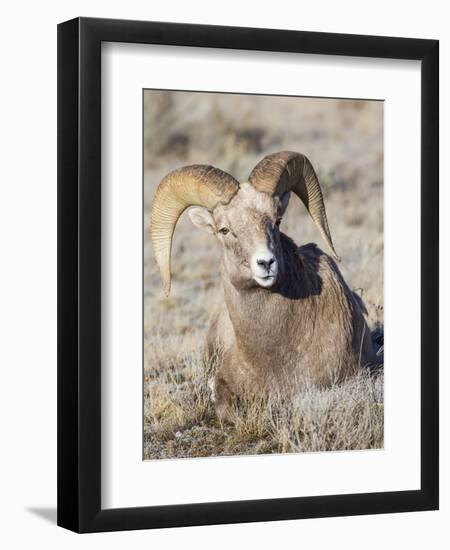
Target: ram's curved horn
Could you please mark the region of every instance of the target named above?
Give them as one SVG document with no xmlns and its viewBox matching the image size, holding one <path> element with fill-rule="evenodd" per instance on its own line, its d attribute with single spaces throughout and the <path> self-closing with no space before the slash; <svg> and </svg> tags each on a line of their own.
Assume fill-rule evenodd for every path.
<svg viewBox="0 0 450 550">
<path fill-rule="evenodd" d="M 249 182 L 259 191 L 273 195 L 281 195 L 288 191 L 292 191 L 301 199 L 318 228 L 329 248 L 335 260 L 341 261 L 334 248 L 328 225 L 325 207 L 321 188 L 316 174 L 313 167 L 307 157 L 299 153 L 287 151 L 282 151 L 265 156 L 255 167 L 249 177 Z"/>
<path fill-rule="evenodd" d="M 238 190 L 239 184 L 231 175 L 219 169 L 206 165 L 191 165 L 173 171 L 163 178 L 156 191 L 153 201 L 151 213 L 151 239 L 156 260 L 160 270 L 166 296 L 169 294 L 171 282 L 170 259 L 173 233 L 178 219 L 186 208 L 192 205 L 204 206 L 211 211 L 220 203 L 227 204 Z"/>
</svg>

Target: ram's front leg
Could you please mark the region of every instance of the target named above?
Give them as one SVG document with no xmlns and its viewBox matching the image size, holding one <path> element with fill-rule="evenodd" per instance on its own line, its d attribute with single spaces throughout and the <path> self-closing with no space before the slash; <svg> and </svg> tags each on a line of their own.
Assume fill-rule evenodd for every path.
<svg viewBox="0 0 450 550">
<path fill-rule="evenodd" d="M 216 414 L 219 420 L 223 424 L 234 424 L 235 418 L 235 413 L 233 407 L 233 403 L 235 396 L 231 390 L 229 385 L 221 375 L 219 371 L 214 381 L 214 401 Z"/>
</svg>

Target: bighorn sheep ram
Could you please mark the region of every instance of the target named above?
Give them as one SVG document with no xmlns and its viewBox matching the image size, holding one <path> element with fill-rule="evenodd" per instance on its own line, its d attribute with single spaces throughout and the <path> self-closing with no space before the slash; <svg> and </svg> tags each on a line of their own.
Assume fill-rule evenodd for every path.
<svg viewBox="0 0 450 550">
<path fill-rule="evenodd" d="M 282 395 L 305 384 L 324 386 L 339 382 L 374 360 L 371 336 L 363 315 L 364 307 L 360 298 L 349 289 L 334 260 L 339 260 L 332 243 L 320 184 L 310 161 L 302 154 L 285 151 L 268 155 L 254 167 L 247 182 L 240 184 L 231 175 L 214 167 L 203 165 L 187 166 L 169 173 L 158 186 L 152 206 L 151 236 L 155 255 L 167 296 L 171 285 L 170 258 L 173 232 L 178 219 L 187 207 L 196 206 L 188 211 L 194 225 L 216 236 L 221 246 L 221 273 L 225 302 L 220 314 L 211 325 L 207 340 L 210 352 L 217 343 L 223 351 L 214 381 L 215 407 L 219 420 L 230 421 L 233 399 L 246 394 L 269 394 L 275 391 Z M 329 248 L 332 258 L 312 243 L 299 247 L 278 228 L 288 204 L 291 191 L 301 199 Z"/>
</svg>

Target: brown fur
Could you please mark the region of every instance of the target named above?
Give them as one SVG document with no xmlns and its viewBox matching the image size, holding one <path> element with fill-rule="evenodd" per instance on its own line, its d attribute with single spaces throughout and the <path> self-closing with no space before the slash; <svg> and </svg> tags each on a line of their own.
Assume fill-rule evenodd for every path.
<svg viewBox="0 0 450 550">
<path fill-rule="evenodd" d="M 340 382 L 374 359 L 370 333 L 364 318 L 363 303 L 347 286 L 334 260 L 314 244 L 298 247 L 290 238 L 280 232 L 278 225 L 289 201 L 289 194 L 279 197 L 258 191 L 245 182 L 229 204 L 217 206 L 212 213 L 198 207 L 191 212 L 191 220 L 200 228 L 216 235 L 222 248 L 221 273 L 225 299 L 223 310 L 211 326 L 208 336 L 208 350 L 216 356 L 219 348 L 220 361 L 214 384 L 217 416 L 223 421 L 232 420 L 231 407 L 234 399 L 254 395 L 263 396 L 276 393 L 283 397 L 308 384 L 327 386 Z M 271 255 L 275 269 L 273 279 L 265 280 L 255 260 L 260 254 Z"/>
<path fill-rule="evenodd" d="M 248 184 L 243 184 L 229 204 L 216 207 L 212 213 L 197 209 L 191 216 L 192 221 L 201 228 L 216 235 L 222 247 L 221 270 L 225 301 L 222 312 L 211 325 L 208 336 L 208 352 L 216 355 L 219 347 L 221 357 L 214 383 L 216 411 L 222 421 L 232 420 L 231 407 L 233 399 L 249 395 L 265 395 L 278 393 L 283 396 L 309 384 L 328 386 L 340 382 L 374 359 L 370 333 L 364 318 L 362 300 L 349 289 L 333 259 L 313 244 L 298 247 L 291 239 L 279 231 L 278 223 L 288 204 L 289 196 L 278 198 L 258 191 Z M 251 260 L 261 248 L 275 257 L 277 272 L 272 285 L 264 287 L 255 275 Z"/>
<path fill-rule="evenodd" d="M 298 390 L 303 385 L 311 384 L 326 386 L 340 382 L 374 359 L 370 332 L 365 321 L 358 297 L 349 289 L 334 261 L 313 243 L 299 248 L 283 234 L 281 240 L 286 264 L 285 275 L 275 288 L 268 290 L 257 287 L 236 289 L 223 272 L 222 278 L 225 296 L 225 306 L 218 318 L 211 325 L 208 336 L 208 347 L 211 352 L 218 344 L 222 352 L 222 360 L 216 375 L 215 384 L 216 412 L 222 421 L 231 421 L 231 405 L 233 398 L 250 394 L 267 394 L 274 391 L 284 394 Z"/>
</svg>

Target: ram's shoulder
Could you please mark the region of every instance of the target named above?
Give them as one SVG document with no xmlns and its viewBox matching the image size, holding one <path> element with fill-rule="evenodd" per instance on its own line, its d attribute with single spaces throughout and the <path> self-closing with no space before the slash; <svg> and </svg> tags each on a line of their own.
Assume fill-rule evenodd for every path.
<svg viewBox="0 0 450 550">
<path fill-rule="evenodd" d="M 347 287 L 341 272 L 335 260 L 330 255 L 325 252 L 314 243 L 308 243 L 308 244 L 298 247 L 297 252 L 300 258 L 304 268 L 307 272 L 316 274 L 320 279 L 323 284 L 328 283 L 340 288 L 346 289 Z"/>
<path fill-rule="evenodd" d="M 311 258 L 315 258 L 320 257 L 325 254 L 324 253 L 317 245 L 316 243 L 307 243 L 307 244 L 300 246 L 297 247 L 298 254 L 306 259 Z"/>
<path fill-rule="evenodd" d="M 325 252 L 314 243 L 309 243 L 304 245 L 297 247 L 297 254 L 305 264 L 313 264 L 315 268 L 320 269 L 333 270 L 337 269 L 337 265 L 333 258 Z"/>
</svg>

